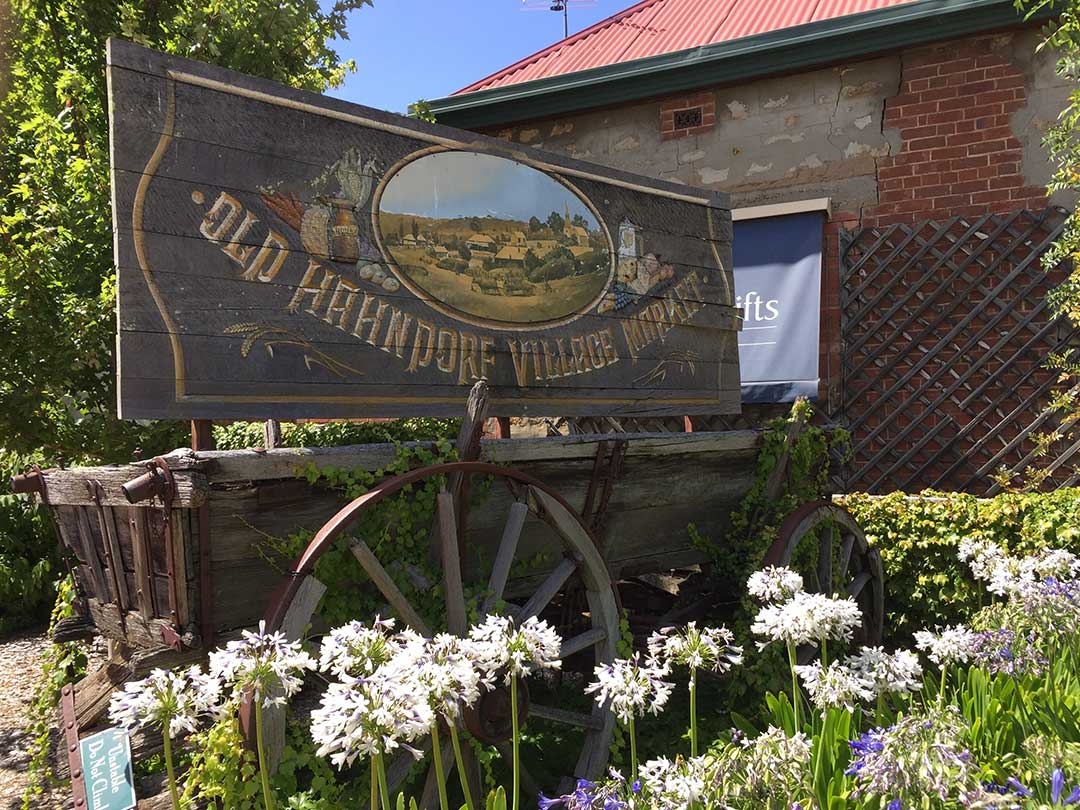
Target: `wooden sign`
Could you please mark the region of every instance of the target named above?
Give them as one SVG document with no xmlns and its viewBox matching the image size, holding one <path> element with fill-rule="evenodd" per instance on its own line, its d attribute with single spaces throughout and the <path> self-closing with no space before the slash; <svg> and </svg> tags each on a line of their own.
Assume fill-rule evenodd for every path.
<svg viewBox="0 0 1080 810">
<path fill-rule="evenodd" d="M 137 804 L 133 778 L 131 749 L 128 733 L 122 728 L 108 728 L 103 731 L 82 739 L 79 743 L 86 797 L 86 810 L 132 810 Z"/>
<path fill-rule="evenodd" d="M 739 409 L 739 379 L 730 255 L 730 217 L 724 196 L 637 176 L 304 92 L 113 40 L 109 44 L 113 201 L 119 293 L 119 411 L 124 418 L 264 418 L 457 415 L 474 380 L 486 377 L 492 389 L 492 412 L 500 415 L 679 414 L 734 412 Z"/>
</svg>

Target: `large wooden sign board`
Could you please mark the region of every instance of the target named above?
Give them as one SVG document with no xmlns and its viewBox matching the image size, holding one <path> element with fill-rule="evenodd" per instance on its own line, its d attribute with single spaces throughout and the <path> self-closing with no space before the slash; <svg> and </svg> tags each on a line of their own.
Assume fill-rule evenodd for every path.
<svg viewBox="0 0 1080 810">
<path fill-rule="evenodd" d="M 113 40 L 108 44 L 115 247 L 119 290 L 119 412 L 124 418 L 264 418 L 456 415 L 472 383 L 483 376 L 492 387 L 491 412 L 502 415 L 679 414 L 734 412 L 739 409 L 739 379 L 730 255 L 730 217 L 724 196 L 660 182 L 319 96 Z"/>
</svg>

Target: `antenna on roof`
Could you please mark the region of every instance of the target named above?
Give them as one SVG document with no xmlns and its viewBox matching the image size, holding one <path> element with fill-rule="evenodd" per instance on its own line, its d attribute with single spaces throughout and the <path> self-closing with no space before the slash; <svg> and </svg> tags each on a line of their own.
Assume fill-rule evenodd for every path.
<svg viewBox="0 0 1080 810">
<path fill-rule="evenodd" d="M 562 13 L 563 19 L 563 38 L 568 38 L 568 10 L 570 6 L 578 7 L 595 5 L 595 0 L 522 0 L 522 11 L 541 11 L 545 10 Z"/>
</svg>

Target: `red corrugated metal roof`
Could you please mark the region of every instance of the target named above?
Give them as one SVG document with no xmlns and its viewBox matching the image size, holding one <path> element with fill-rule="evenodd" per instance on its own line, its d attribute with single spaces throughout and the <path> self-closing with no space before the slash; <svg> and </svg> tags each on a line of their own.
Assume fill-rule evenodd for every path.
<svg viewBox="0 0 1080 810">
<path fill-rule="evenodd" d="M 916 0 L 645 0 L 584 30 L 458 91 L 455 95 L 521 83 L 742 38 L 804 24 L 907 3 Z"/>
</svg>

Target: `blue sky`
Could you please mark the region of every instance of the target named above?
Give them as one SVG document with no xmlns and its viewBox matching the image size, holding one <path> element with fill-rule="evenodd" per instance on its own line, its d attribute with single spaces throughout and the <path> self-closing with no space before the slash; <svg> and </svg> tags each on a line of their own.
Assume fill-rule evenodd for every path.
<svg viewBox="0 0 1080 810">
<path fill-rule="evenodd" d="M 534 215 L 545 221 L 552 210 L 562 215 L 568 208 L 571 215 L 583 214 L 592 230 L 597 226 L 589 209 L 568 189 L 541 172 L 507 159 L 477 153 L 445 152 L 425 156 L 408 164 L 391 178 L 380 201 L 380 210 L 397 213 L 410 213 L 425 217 L 449 219 L 462 216 L 490 216 L 527 221 Z"/>
<path fill-rule="evenodd" d="M 408 105 L 420 98 L 430 99 L 443 96 L 562 39 L 563 24 L 562 14 L 546 10 L 551 3 L 527 0 L 526 7 L 542 9 L 523 11 L 522 0 L 374 0 L 374 5 L 353 12 L 349 21 L 350 40 L 336 44 L 341 56 L 356 60 L 358 72 L 348 77 L 342 87 L 330 92 L 333 96 L 393 112 L 405 113 Z M 595 0 L 584 2 L 570 2 L 569 29 L 572 34 L 633 4 L 634 0 Z"/>
</svg>

